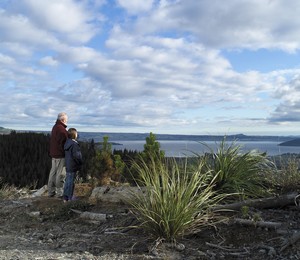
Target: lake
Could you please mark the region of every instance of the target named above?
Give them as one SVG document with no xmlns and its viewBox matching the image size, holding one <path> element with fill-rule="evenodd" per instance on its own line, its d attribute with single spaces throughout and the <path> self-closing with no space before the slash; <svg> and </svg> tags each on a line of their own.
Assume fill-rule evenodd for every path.
<svg viewBox="0 0 300 260">
<path fill-rule="evenodd" d="M 220 143 L 221 142 L 209 141 L 200 142 L 194 141 L 184 141 L 180 140 L 176 141 L 175 140 L 169 141 L 165 141 L 158 141 L 161 146 L 161 150 L 164 150 L 167 157 L 181 157 L 190 156 L 194 154 L 202 154 L 209 151 L 206 145 L 216 151 Z M 236 141 L 235 144 L 241 146 L 241 150 L 245 152 L 252 150 L 257 150 L 261 152 L 266 152 L 270 156 L 283 154 L 288 153 L 300 153 L 300 147 L 284 146 L 277 146 L 281 142 L 269 141 Z M 129 141 L 117 140 L 113 141 L 121 145 L 113 145 L 113 149 L 122 149 L 142 151 L 145 141 Z M 227 144 L 229 145 L 233 142 L 229 142 Z"/>
<path fill-rule="evenodd" d="M 194 154 L 202 154 L 210 151 L 204 144 L 216 151 L 221 141 L 214 141 L 218 139 L 199 141 L 205 138 L 211 138 L 211 136 L 206 137 L 204 136 L 193 136 L 171 135 L 157 135 L 157 141 L 161 144 L 161 149 L 164 150 L 167 157 L 180 157 L 191 156 Z M 279 146 L 280 143 L 287 140 L 294 139 L 287 137 L 252 136 L 245 140 L 240 140 L 233 142 L 237 145 L 240 145 L 242 151 L 246 152 L 252 150 L 256 150 L 262 152 L 266 152 L 268 156 L 279 155 L 289 153 L 300 153 L 300 147 L 290 146 Z M 120 150 L 125 150 L 123 149 L 142 151 L 146 142 L 145 139 L 150 134 L 122 133 L 105 133 L 81 132 L 79 140 L 83 141 L 87 141 L 92 139 L 96 142 L 102 142 L 104 136 L 109 136 L 109 142 L 119 145 L 113 145 L 113 149 Z M 226 144 L 230 145 L 233 141 L 227 140 Z M 223 140 L 221 136 L 218 140 Z M 244 139 L 247 136 L 243 136 Z"/>
</svg>

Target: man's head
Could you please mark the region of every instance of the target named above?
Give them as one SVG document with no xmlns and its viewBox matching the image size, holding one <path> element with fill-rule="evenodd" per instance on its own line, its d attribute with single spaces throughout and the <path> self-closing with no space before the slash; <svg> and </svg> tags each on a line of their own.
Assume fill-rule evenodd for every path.
<svg viewBox="0 0 300 260">
<path fill-rule="evenodd" d="M 58 114 L 57 120 L 61 121 L 62 123 L 67 124 L 68 118 L 67 114 L 64 112 L 62 112 Z"/>
</svg>

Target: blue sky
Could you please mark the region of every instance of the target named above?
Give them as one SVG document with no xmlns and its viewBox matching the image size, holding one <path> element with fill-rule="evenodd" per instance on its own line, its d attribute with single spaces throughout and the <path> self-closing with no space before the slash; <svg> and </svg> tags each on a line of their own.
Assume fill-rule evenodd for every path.
<svg viewBox="0 0 300 260">
<path fill-rule="evenodd" d="M 299 135 L 300 119 L 300 17 L 300 2 L 293 0 L 200 0 L 59 0 L 1 0 L 0 8 L 0 126 L 19 130 L 50 130 L 59 112 L 65 111 L 69 116 L 68 127 L 76 127 L 79 131 L 164 133 L 175 134 L 233 134 L 240 133 L 256 135 Z"/>
</svg>

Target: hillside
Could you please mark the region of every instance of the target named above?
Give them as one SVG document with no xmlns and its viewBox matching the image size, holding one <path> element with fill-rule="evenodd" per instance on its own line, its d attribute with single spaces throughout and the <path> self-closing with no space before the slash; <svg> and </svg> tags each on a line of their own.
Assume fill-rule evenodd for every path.
<svg viewBox="0 0 300 260">
<path fill-rule="evenodd" d="M 278 145 L 280 146 L 300 146 L 300 138 L 296 138 L 298 139 L 295 139 L 283 142 Z"/>
<path fill-rule="evenodd" d="M 0 134 L 8 134 L 13 130 L 5 128 L 0 126 Z"/>
</svg>

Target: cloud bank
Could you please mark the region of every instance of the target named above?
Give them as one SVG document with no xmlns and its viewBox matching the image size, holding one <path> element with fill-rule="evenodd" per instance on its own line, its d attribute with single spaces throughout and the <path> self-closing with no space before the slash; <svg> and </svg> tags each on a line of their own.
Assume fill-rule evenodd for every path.
<svg viewBox="0 0 300 260">
<path fill-rule="evenodd" d="M 288 57 L 296 61 L 299 55 L 300 2 L 289 0 L 230 0 L 226 1 L 158 0 L 118 0 L 114 1 L 94 0 L 77 1 L 73 0 L 12 0 L 0 2 L 0 126 L 18 129 L 49 130 L 60 111 L 69 113 L 69 124 L 83 131 L 142 132 L 200 134 L 248 133 L 253 134 L 296 134 L 299 126 L 300 86 L 298 63 L 290 63 Z M 280 66 L 272 64 L 267 68 L 262 67 L 269 62 L 262 58 L 269 54 Z M 286 58 L 283 65 L 282 57 Z"/>
</svg>

